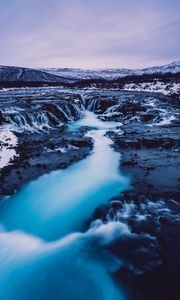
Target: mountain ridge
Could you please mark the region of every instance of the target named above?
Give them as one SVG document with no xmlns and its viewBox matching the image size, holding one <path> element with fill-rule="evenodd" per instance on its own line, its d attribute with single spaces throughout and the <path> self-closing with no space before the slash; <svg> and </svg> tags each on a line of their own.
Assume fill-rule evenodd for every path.
<svg viewBox="0 0 180 300">
<path fill-rule="evenodd" d="M 176 61 L 169 64 L 164 65 L 160 66 L 156 66 L 140 69 L 118 68 L 113 68 L 95 69 L 91 69 L 69 68 L 45 68 L 39 69 L 37 70 L 45 71 L 48 73 L 53 74 L 59 76 L 65 76 L 65 73 L 68 78 L 85 79 L 116 79 L 120 77 L 124 77 L 128 76 L 135 75 L 154 74 L 158 73 L 162 74 L 169 73 L 176 73 L 180 72 L 180 61 Z"/>
<path fill-rule="evenodd" d="M 5 81 L 11 82 L 15 82 L 13 81 L 20 82 L 52 82 L 57 83 L 55 82 L 61 83 L 68 82 L 72 82 L 72 79 L 67 78 L 63 76 L 58 76 L 54 74 L 47 73 L 47 72 L 30 68 L 11 66 L 4 66 L 0 65 L 0 82 L 7 82 Z"/>
<path fill-rule="evenodd" d="M 55 84 L 69 84 L 74 83 L 81 80 L 114 80 L 125 77 L 130 76 L 140 76 L 149 74 L 150 75 L 172 73 L 170 74 L 175 74 L 180 72 L 180 61 L 161 66 L 157 66 L 141 69 L 127 69 L 123 68 L 111 69 L 83 69 L 75 68 L 77 69 L 69 68 L 51 68 L 35 69 L 23 67 L 9 66 L 0 66 L 0 83 L 7 82 L 11 83 L 15 82 L 34 83 L 32 82 L 44 84 L 46 83 Z"/>
</svg>

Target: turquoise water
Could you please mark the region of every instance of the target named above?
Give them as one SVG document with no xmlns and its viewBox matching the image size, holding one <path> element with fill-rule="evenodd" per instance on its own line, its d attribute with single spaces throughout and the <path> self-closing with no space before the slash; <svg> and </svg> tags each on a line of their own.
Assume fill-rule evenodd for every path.
<svg viewBox="0 0 180 300">
<path fill-rule="evenodd" d="M 55 171 L 27 184 L 17 193 L 2 203 L 0 210 L 0 216 L 2 227 L 0 234 L 0 299 L 6 300 L 37 299 L 43 300 L 50 299 L 70 300 L 75 299 L 81 300 L 85 299 L 90 300 L 110 300 L 125 299 L 122 293 L 112 280 L 110 274 L 122 263 L 117 259 L 113 258 L 110 254 L 103 250 L 106 243 L 110 243 L 127 229 L 116 223 L 96 226 L 85 233 L 81 233 L 84 224 L 91 217 L 93 212 L 99 205 L 108 201 L 111 197 L 115 196 L 128 187 L 128 179 L 119 173 L 119 154 L 113 151 L 111 147 L 111 140 L 104 135 L 108 129 L 115 130 L 117 123 L 110 122 L 103 122 L 97 119 L 93 113 L 86 112 L 84 119 L 71 125 L 74 130 L 78 130 L 82 126 L 89 126 L 93 128 L 86 134 L 94 139 L 94 148 L 92 154 L 85 159 L 63 170 Z"/>
</svg>

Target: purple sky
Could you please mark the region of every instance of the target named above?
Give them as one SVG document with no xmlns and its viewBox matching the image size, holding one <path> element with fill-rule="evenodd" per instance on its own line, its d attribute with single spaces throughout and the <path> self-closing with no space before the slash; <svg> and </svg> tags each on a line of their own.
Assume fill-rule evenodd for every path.
<svg viewBox="0 0 180 300">
<path fill-rule="evenodd" d="M 65 0 L 0 0 L 0 64 L 7 65 L 13 65 L 33 67 L 69 67 L 92 68 L 117 67 L 128 67 L 132 68 L 163 64 L 178 60 L 180 60 L 180 0 Z"/>
</svg>

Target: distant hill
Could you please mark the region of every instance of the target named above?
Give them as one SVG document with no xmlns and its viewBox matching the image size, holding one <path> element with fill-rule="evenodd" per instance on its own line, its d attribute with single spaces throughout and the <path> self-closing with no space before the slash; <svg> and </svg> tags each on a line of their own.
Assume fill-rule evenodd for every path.
<svg viewBox="0 0 180 300">
<path fill-rule="evenodd" d="M 66 78 L 63 76 L 58 76 L 54 74 L 48 73 L 44 71 L 34 69 L 18 67 L 4 66 L 0 66 L 0 82 L 17 82 L 15 83 L 22 82 L 36 82 L 47 83 L 45 82 L 52 83 L 70 83 L 73 81 L 72 78 Z"/>
<path fill-rule="evenodd" d="M 120 77 L 132 76 L 133 75 L 138 76 L 148 74 L 154 74 L 158 73 L 162 74 L 169 73 L 176 73 L 180 72 L 180 61 L 176 62 L 175 62 L 162 66 L 158 66 L 141 69 L 127 69 L 123 68 L 113 69 L 97 69 L 92 70 L 88 69 L 84 69 L 58 68 L 51 68 L 39 69 L 39 71 L 41 71 L 58 76 L 61 76 L 76 79 L 82 80 L 97 79 L 103 79 L 112 80 L 116 79 Z"/>
<path fill-rule="evenodd" d="M 83 87 L 116 88 L 123 88 L 124 84 L 135 83 L 151 82 L 158 79 L 164 82 L 169 82 L 180 83 L 180 62 L 175 62 L 170 64 L 162 66 L 151 67 L 149 68 L 132 70 L 130 69 L 110 69 L 88 70 L 79 69 L 59 68 L 55 68 L 35 69 L 19 67 L 9 66 L 0 66 L 0 87 L 25 87 L 23 86 L 32 87 L 36 87 L 45 85 L 54 86 L 59 86 L 61 85 L 69 87 Z"/>
</svg>

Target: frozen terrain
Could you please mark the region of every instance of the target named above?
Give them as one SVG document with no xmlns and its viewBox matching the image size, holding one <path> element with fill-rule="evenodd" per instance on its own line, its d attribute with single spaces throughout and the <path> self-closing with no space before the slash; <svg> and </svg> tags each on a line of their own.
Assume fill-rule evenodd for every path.
<svg viewBox="0 0 180 300">
<path fill-rule="evenodd" d="M 169 82 L 171 83 L 159 81 L 158 80 L 153 82 L 137 83 L 137 84 L 135 83 L 125 84 L 124 87 L 125 90 L 133 91 L 137 91 L 154 92 L 161 93 L 165 95 L 180 94 L 180 82 L 176 83 L 177 82 Z"/>
</svg>

